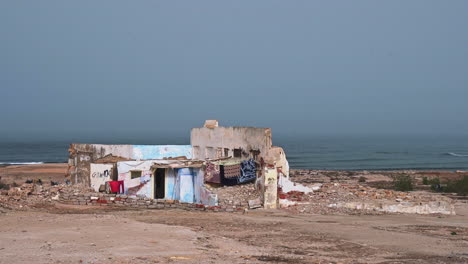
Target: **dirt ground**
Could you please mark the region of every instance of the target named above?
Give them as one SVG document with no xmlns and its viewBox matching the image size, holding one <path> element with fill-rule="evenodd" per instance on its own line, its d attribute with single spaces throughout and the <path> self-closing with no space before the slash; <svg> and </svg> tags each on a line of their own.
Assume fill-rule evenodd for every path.
<svg viewBox="0 0 468 264">
<path fill-rule="evenodd" d="M 241 213 L 206 212 L 178 210 L 125 210 L 106 207 L 93 207 L 56 204 L 46 205 L 20 210 L 0 209 L 0 263 L 233 263 L 468 263 L 468 203 L 463 200 L 456 200 L 456 216 L 396 214 L 371 215 L 363 213 L 323 215 L 277 210 L 270 211 L 259 209 Z M 37 165 L 0 168 L 2 179 L 21 181 L 39 177 L 45 180 L 62 180 L 66 166 L 58 164 Z"/>
<path fill-rule="evenodd" d="M 458 203 L 456 216 L 384 215 L 327 215 L 291 214 L 280 210 L 274 211 L 257 210 L 244 213 L 217 213 L 175 210 L 121 210 L 90 207 L 57 205 L 32 211 L 3 211 L 0 215 L 0 263 L 211 263 L 436 263 L 468 263 L 468 204 Z"/>
<path fill-rule="evenodd" d="M 2 182 L 10 184 L 14 182 L 18 183 L 23 183 L 27 180 L 40 179 L 45 183 L 52 181 L 56 181 L 63 182 L 65 179 L 65 175 L 67 171 L 68 164 L 64 163 L 52 163 L 50 164 L 42 164 L 20 165 L 0 166 L 0 175 Z"/>
</svg>

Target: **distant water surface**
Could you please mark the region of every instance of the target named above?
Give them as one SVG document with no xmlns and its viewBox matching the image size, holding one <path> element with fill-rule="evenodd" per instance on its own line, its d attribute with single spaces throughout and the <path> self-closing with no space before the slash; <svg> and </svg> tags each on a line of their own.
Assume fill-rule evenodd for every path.
<svg viewBox="0 0 468 264">
<path fill-rule="evenodd" d="M 301 136 L 295 137 L 280 135 L 275 135 L 273 139 L 274 145 L 283 147 L 286 152 L 291 168 L 304 169 L 351 170 L 391 170 L 395 169 L 438 170 L 468 170 L 468 136 Z M 0 142 L 0 164 L 50 163 L 67 161 L 69 142 L 61 141 L 39 141 L 37 142 Z M 112 140 L 92 141 L 109 144 L 159 144 L 163 143 L 172 144 L 189 144 L 188 139 L 172 138 L 167 138 L 155 140 L 124 140 L 120 139 Z M 73 142 L 91 142 L 87 141 L 73 140 Z"/>
<path fill-rule="evenodd" d="M 439 170 L 463 170 L 468 169 L 468 136 L 412 136 L 323 136 L 288 138 L 281 138 L 276 143 L 284 147 L 289 162 L 292 168 L 343 170 L 382 170 L 405 169 L 426 170 L 430 169 Z"/>
</svg>

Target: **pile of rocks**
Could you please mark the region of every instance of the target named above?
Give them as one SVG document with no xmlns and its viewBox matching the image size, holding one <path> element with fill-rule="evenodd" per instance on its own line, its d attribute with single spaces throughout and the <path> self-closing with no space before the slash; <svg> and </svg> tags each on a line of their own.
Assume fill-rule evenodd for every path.
<svg viewBox="0 0 468 264">
<path fill-rule="evenodd" d="M 384 213 L 393 212 L 416 213 L 427 214 L 431 213 L 454 214 L 454 206 L 452 200 L 444 196 L 422 192 L 401 192 L 390 190 L 378 189 L 354 183 L 323 183 L 318 191 L 307 194 L 297 192 L 284 194 L 280 193 L 280 205 L 284 208 L 300 212 L 324 214 L 337 213 L 349 213 L 353 210 L 364 210 L 368 213 Z"/>
<path fill-rule="evenodd" d="M 25 183 L 20 186 L 12 187 L 8 190 L 2 190 L 0 193 L 0 206 L 4 208 L 13 209 L 23 209 L 42 204 L 52 203 L 58 200 L 61 193 L 66 192 L 75 191 L 84 191 L 90 189 L 79 186 L 74 186 L 62 184 L 58 185 L 46 185 L 31 183 Z"/>
<path fill-rule="evenodd" d="M 219 206 L 223 207 L 246 208 L 249 206 L 249 201 L 258 200 L 260 196 L 260 192 L 256 190 L 254 183 L 249 183 L 247 184 L 238 185 L 232 186 L 222 186 L 218 187 L 206 185 L 209 190 L 214 194 L 217 194 L 218 198 L 218 202 Z"/>
</svg>

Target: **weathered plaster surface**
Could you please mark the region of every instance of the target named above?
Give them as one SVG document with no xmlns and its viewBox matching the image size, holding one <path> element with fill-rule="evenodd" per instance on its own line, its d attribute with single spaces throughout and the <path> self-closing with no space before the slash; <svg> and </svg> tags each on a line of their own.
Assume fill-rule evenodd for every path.
<svg viewBox="0 0 468 264">
<path fill-rule="evenodd" d="M 278 193 L 277 180 L 278 174 L 276 168 L 271 168 L 273 169 L 265 169 L 265 174 L 264 191 L 265 189 L 264 196 L 264 208 L 267 209 L 276 209 L 277 207 L 277 191 Z"/>
<path fill-rule="evenodd" d="M 100 186 L 105 184 L 105 182 L 110 181 L 112 178 L 113 169 L 114 165 L 112 164 L 97 164 L 91 163 L 90 166 L 91 175 L 90 182 L 92 188 L 97 192 L 99 191 Z"/>
<path fill-rule="evenodd" d="M 192 145 L 160 145 L 162 146 L 157 145 L 153 146 L 149 145 L 133 145 L 133 159 L 157 159 L 172 158 L 184 156 L 188 159 L 192 158 Z"/>
<path fill-rule="evenodd" d="M 91 144 L 71 144 L 69 160 L 69 172 L 73 183 L 78 183 L 90 186 L 90 179 L 91 173 L 90 168 L 90 164 L 97 160 L 109 155 L 115 156 L 132 160 L 163 159 L 184 156 L 188 158 L 192 158 L 192 147 L 189 145 L 113 145 Z"/>
<path fill-rule="evenodd" d="M 228 149 L 228 156 L 234 156 L 233 149 L 240 149 L 244 152 L 243 157 L 249 157 L 251 150 L 260 151 L 260 155 L 265 155 L 272 145 L 271 134 L 271 129 L 267 128 L 241 127 L 221 127 L 209 128 L 204 127 L 200 128 L 193 128 L 191 132 L 191 142 L 193 149 L 193 158 L 198 159 L 211 159 L 220 158 L 219 154 L 224 157 L 224 148 Z"/>
<path fill-rule="evenodd" d="M 169 169 L 166 169 L 165 188 L 165 198 L 168 199 L 175 200 L 179 200 L 179 193 L 175 191 L 176 185 L 177 173 L 176 169 L 171 168 L 167 168 Z"/>
<path fill-rule="evenodd" d="M 152 198 L 153 190 L 152 179 L 152 173 L 151 168 L 153 161 L 125 161 L 117 163 L 118 176 L 118 180 L 124 181 L 124 185 L 125 193 L 129 195 L 142 196 Z M 131 171 L 141 171 L 142 177 L 131 179 Z"/>
<path fill-rule="evenodd" d="M 245 159 L 253 158 L 260 164 L 266 164 L 273 169 L 265 170 L 259 167 L 256 185 L 262 192 L 262 197 L 265 202 L 265 207 L 276 208 L 277 184 L 277 170 L 288 178 L 289 174 L 289 166 L 283 149 L 276 147 L 272 147 L 272 138 L 271 129 L 267 128 L 243 127 L 218 127 L 217 122 L 208 122 L 208 127 L 193 128 L 191 132 L 191 145 L 164 145 L 160 146 L 142 145 L 113 145 L 91 144 L 72 144 L 70 149 L 69 172 L 72 182 L 91 186 L 91 163 L 109 155 L 130 160 L 118 162 L 118 179 L 124 181 L 125 190 L 133 195 L 137 195 L 154 198 L 154 176 L 151 168 L 152 160 L 158 160 L 158 163 L 170 162 L 166 158 L 184 157 L 188 159 L 196 159 L 200 160 L 230 157 Z M 203 169 L 195 168 L 183 168 L 181 169 L 165 169 L 166 199 L 174 199 L 186 202 L 194 202 L 217 206 L 217 197 L 204 187 Z M 131 179 L 131 169 L 142 171 L 142 178 Z M 101 183 L 93 179 L 93 189 Z M 97 172 L 100 168 L 92 166 Z M 271 176 L 265 176 L 266 171 Z"/>
<path fill-rule="evenodd" d="M 189 203 L 193 203 L 194 201 L 194 176 L 192 170 L 189 168 L 182 168 L 178 170 L 178 176 L 180 184 L 179 194 L 180 198 L 180 201 Z"/>
<path fill-rule="evenodd" d="M 165 195 L 164 199 L 179 200 L 188 203 L 199 203 L 213 206 L 217 205 L 217 196 L 205 188 L 203 178 L 204 174 L 202 169 L 198 168 L 179 168 L 181 169 L 165 168 Z M 168 160 L 147 160 L 145 161 L 123 161 L 117 163 L 118 180 L 124 180 L 125 193 L 129 195 L 146 197 L 150 198 L 154 198 L 154 172 L 151 168 L 156 161 L 158 164 L 172 162 Z M 131 179 L 131 171 L 142 171 L 142 178 Z"/>
<path fill-rule="evenodd" d="M 272 164 L 281 171 L 284 176 L 289 177 L 289 164 L 286 158 L 286 155 L 284 151 L 281 147 L 273 146 L 268 150 L 267 156 L 265 159 L 267 163 Z"/>
</svg>

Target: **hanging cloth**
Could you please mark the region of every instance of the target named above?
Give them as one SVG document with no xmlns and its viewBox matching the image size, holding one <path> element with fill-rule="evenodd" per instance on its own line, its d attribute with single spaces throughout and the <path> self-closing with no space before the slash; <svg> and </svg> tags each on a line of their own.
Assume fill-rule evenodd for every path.
<svg viewBox="0 0 468 264">
<path fill-rule="evenodd" d="M 231 165 L 222 165 L 220 166 L 221 176 L 221 184 L 224 185 L 229 186 L 236 185 L 238 184 L 238 180 L 240 176 L 240 171 L 241 167 L 239 162 L 239 164 Z"/>
<path fill-rule="evenodd" d="M 220 184 L 221 183 L 220 170 L 220 165 L 214 164 L 210 162 L 208 162 L 205 169 L 205 177 L 204 175 L 205 182 Z"/>
<path fill-rule="evenodd" d="M 237 181 L 240 183 L 244 183 L 252 181 L 256 179 L 256 170 L 255 161 L 252 159 L 248 159 L 250 160 L 242 161 L 241 164 L 241 174 Z"/>
</svg>

